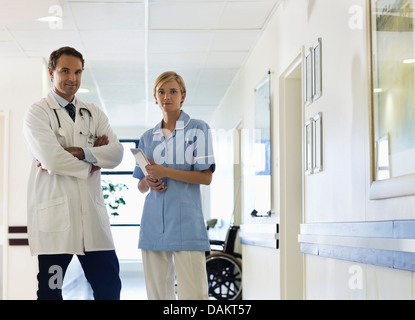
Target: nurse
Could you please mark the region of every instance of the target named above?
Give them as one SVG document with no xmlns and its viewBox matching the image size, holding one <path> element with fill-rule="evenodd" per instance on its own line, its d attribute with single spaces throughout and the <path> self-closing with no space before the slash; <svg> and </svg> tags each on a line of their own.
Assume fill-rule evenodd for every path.
<svg viewBox="0 0 415 320">
<path fill-rule="evenodd" d="M 147 291 L 147 295 L 150 300 L 166 300 L 175 299 L 174 281 L 176 275 L 178 290 L 178 298 L 184 300 L 208 300 L 208 290 L 206 270 L 205 252 L 211 250 L 201 207 L 200 185 L 210 185 L 215 167 L 212 144 L 209 126 L 202 120 L 193 119 L 181 109 L 186 97 L 186 88 L 182 77 L 174 72 L 165 72 L 156 79 L 154 86 L 154 97 L 163 114 L 163 119 L 154 128 L 147 131 L 141 137 L 139 146 L 146 154 L 151 164 L 145 167 L 149 175 L 145 176 L 137 165 L 132 176 L 139 179 L 138 188 L 142 193 L 147 193 L 142 216 L 139 245 L 142 252 Z"/>
</svg>

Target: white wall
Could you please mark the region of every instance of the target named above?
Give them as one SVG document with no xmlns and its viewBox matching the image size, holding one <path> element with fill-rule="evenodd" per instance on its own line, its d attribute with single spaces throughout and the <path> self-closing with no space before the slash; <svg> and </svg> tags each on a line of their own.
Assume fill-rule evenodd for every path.
<svg viewBox="0 0 415 320">
<path fill-rule="evenodd" d="M 0 255 L 0 299 L 3 299 L 6 285 L 7 281 L 6 280 L 4 271 L 7 267 L 7 260 L 5 246 L 7 245 L 7 219 L 6 214 L 8 205 L 7 201 L 8 197 L 8 155 L 5 150 L 8 150 L 8 133 L 9 131 L 8 126 L 9 120 L 7 111 L 1 109 L 0 114 L 0 186 Z"/>
<path fill-rule="evenodd" d="M 8 149 L 6 153 L 8 158 L 8 205 L 5 213 L 4 220 L 5 226 L 27 226 L 26 198 L 27 182 L 30 166 L 30 158 L 22 132 L 23 119 L 26 109 L 32 104 L 42 98 L 44 66 L 42 59 L 14 58 L 1 58 L 0 63 L 0 69 L 3 76 L 0 80 L 0 110 L 7 111 L 9 115 Z M 6 282 L 5 299 L 33 299 L 36 295 L 36 282 L 37 267 L 35 257 L 31 256 L 28 246 L 6 246 L 6 253 L 7 261 L 3 278 Z"/>
<path fill-rule="evenodd" d="M 305 40 L 307 46 L 313 45 L 312 41 L 320 35 L 323 39 L 323 97 L 306 109 L 305 118 L 314 116 L 319 111 L 323 113 L 324 121 L 324 140 L 323 144 L 324 156 L 324 171 L 319 174 L 306 177 L 306 197 L 306 203 L 305 222 L 324 221 L 357 221 L 365 219 L 365 208 L 366 190 L 370 165 L 369 156 L 369 108 L 368 47 L 365 21 L 362 29 L 351 29 L 348 24 L 352 16 L 348 11 L 352 6 L 359 5 L 365 13 L 365 1 L 351 1 L 345 0 L 332 2 L 324 0 L 314 1 L 312 13 L 308 17 L 307 28 L 312 36 Z M 366 22 L 366 16 L 364 12 L 362 17 Z"/>
<path fill-rule="evenodd" d="M 323 151 L 324 169 L 321 173 L 304 177 L 304 212 L 303 223 L 415 219 L 415 197 L 409 197 L 370 201 L 370 131 L 369 44 L 366 15 L 367 0 L 283 0 L 273 15 L 250 57 L 234 81 L 215 116 L 213 127 L 223 127 L 226 119 L 242 118 L 244 128 L 254 128 L 254 98 L 253 89 L 269 68 L 272 72 L 272 93 L 274 140 L 273 144 L 275 160 L 273 164 L 273 200 L 275 216 L 271 221 L 279 221 L 281 210 L 279 202 L 280 188 L 277 172 L 279 140 L 277 133 L 280 113 L 278 83 L 279 77 L 303 48 L 311 47 L 321 36 L 323 52 L 323 97 L 304 109 L 304 119 L 310 118 L 319 112 L 323 113 Z M 365 287 L 359 291 L 352 291 L 346 282 L 350 278 L 349 267 L 357 263 L 306 255 L 305 259 L 304 299 L 369 299 L 396 298 L 409 299 L 414 297 L 413 273 L 369 265 L 361 264 L 365 281 Z M 244 298 L 278 299 L 282 296 L 274 289 L 280 286 L 280 266 L 282 262 L 278 250 L 268 249 L 251 246 L 243 246 Z M 249 215 L 252 201 L 248 185 L 244 185 L 242 223 L 253 223 Z M 257 270 L 266 265 L 267 277 Z"/>
</svg>

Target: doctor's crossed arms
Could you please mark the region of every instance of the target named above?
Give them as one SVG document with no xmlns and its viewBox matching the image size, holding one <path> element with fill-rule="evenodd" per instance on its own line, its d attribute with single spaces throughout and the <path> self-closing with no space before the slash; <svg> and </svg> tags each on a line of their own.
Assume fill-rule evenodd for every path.
<svg viewBox="0 0 415 320">
<path fill-rule="evenodd" d="M 80 160 L 84 160 L 85 158 L 85 154 L 83 148 L 79 147 L 68 147 L 64 149 L 75 157 Z M 109 144 L 109 140 L 108 136 L 104 134 L 96 139 L 94 143 L 94 147 L 98 147 L 102 146 L 107 145 Z M 99 166 L 92 165 L 91 172 L 92 173 L 101 169 Z M 41 163 L 37 160 L 37 167 L 39 167 L 43 170 Z"/>
</svg>

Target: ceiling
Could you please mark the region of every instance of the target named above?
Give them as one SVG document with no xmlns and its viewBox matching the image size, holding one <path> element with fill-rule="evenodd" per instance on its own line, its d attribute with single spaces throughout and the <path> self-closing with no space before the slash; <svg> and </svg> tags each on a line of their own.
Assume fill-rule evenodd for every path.
<svg viewBox="0 0 415 320">
<path fill-rule="evenodd" d="M 79 99 L 97 104 L 107 113 L 114 128 L 140 132 L 155 125 L 161 118 L 161 112 L 155 104 L 152 94 L 153 84 L 157 76 L 164 71 L 173 70 L 182 75 L 187 85 L 187 96 L 183 109 L 194 117 L 209 121 L 238 71 L 245 61 L 280 0 L 0 0 L 0 57 L 43 57 L 46 61 L 53 50 L 66 45 L 74 47 L 83 53 L 86 62 L 81 88 L 89 89 L 89 93 L 78 93 Z M 41 22 L 36 19 L 49 16 L 61 17 L 61 20 Z"/>
</svg>

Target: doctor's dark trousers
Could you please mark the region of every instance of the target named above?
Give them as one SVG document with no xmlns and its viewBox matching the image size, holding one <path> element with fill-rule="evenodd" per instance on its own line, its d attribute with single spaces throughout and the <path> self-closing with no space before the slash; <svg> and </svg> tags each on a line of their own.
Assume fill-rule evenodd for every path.
<svg viewBox="0 0 415 320">
<path fill-rule="evenodd" d="M 95 300 L 120 300 L 121 282 L 119 275 L 119 263 L 115 251 L 101 251 L 85 252 L 85 255 L 77 255 L 86 277 L 92 288 Z M 38 255 L 39 271 L 37 276 L 38 282 L 38 289 L 37 294 L 38 300 L 62 300 L 62 285 L 65 274 L 69 264 L 73 256 L 72 254 L 54 254 L 50 255 Z"/>
</svg>

